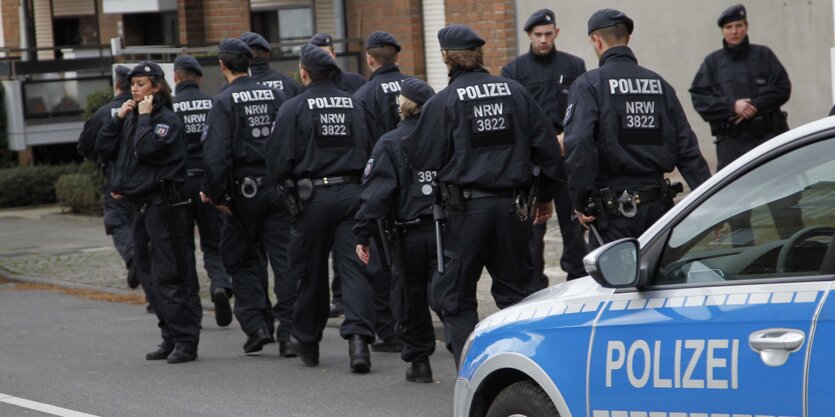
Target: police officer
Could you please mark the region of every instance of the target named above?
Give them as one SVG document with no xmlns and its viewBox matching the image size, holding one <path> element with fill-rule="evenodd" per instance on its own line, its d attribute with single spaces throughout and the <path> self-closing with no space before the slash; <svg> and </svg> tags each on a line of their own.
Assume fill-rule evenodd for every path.
<svg viewBox="0 0 835 417">
<path fill-rule="evenodd" d="M 637 237 L 663 215 L 672 203 L 671 187 L 667 187 L 663 175 L 677 167 L 692 190 L 711 176 L 699 148 L 696 137 L 689 125 L 673 88 L 657 74 L 640 66 L 628 44 L 634 26 L 633 21 L 619 10 L 603 9 L 593 13 L 588 22 L 588 31 L 594 50 L 600 61 L 600 67 L 581 75 L 570 88 L 569 103 L 564 122 L 566 157 L 571 200 L 580 222 L 586 227 L 596 220 L 595 237 L 589 241 L 591 247 L 601 246 L 596 232 L 605 243 L 626 237 Z"/>
<path fill-rule="evenodd" d="M 547 9 L 542 9 L 533 13 L 525 23 L 524 29 L 531 41 L 530 51 L 517 57 L 502 68 L 502 75 L 517 81 L 527 89 L 549 118 L 561 140 L 563 129 L 562 122 L 567 104 L 568 90 L 575 79 L 586 71 L 584 61 L 578 57 L 556 49 L 555 42 L 560 30 L 557 26 L 554 11 Z M 560 263 L 569 280 L 586 276 L 582 259 L 588 251 L 581 226 L 572 220 L 572 210 L 567 188 L 562 186 L 555 202 L 557 216 L 563 243 L 563 251 Z M 543 279 L 539 286 L 545 288 L 548 284 L 548 278 L 544 273 L 544 239 L 547 223 L 533 226 L 531 248 L 535 272 Z"/>
<path fill-rule="evenodd" d="M 337 88 L 350 94 L 354 94 L 367 81 L 360 74 L 351 72 L 334 71 L 331 80 Z M 333 302 L 329 309 L 329 317 L 337 317 L 343 313 L 341 280 L 337 264 L 335 261 L 333 267 L 334 272 L 332 284 L 333 298 Z M 336 61 L 336 54 L 331 35 L 326 33 L 318 33 L 311 37 L 309 43 L 326 51 Z M 334 259 L 336 254 L 331 254 Z"/>
<path fill-rule="evenodd" d="M 375 142 L 385 133 L 397 127 L 400 120 L 397 101 L 399 94 L 401 81 L 413 77 L 401 74 L 397 64 L 397 60 L 401 47 L 394 36 L 387 32 L 375 31 L 366 38 L 366 63 L 372 71 L 371 79 L 354 94 L 355 100 L 365 112 L 369 130 L 369 137 Z M 376 326 L 375 330 L 380 340 L 371 345 L 372 351 L 395 352 L 400 351 L 400 343 L 396 340 L 395 329 L 395 321 L 389 300 L 391 296 L 391 272 L 380 263 L 380 256 L 373 256 L 367 267 L 367 271 L 372 280 L 375 293 Z M 377 246 L 371 248 L 376 252 Z"/>
<path fill-rule="evenodd" d="M 422 105 L 435 93 L 428 84 L 415 78 L 407 78 L 400 83 L 399 107 L 402 119 L 397 128 L 383 135 L 375 145 L 364 173 L 360 199 L 361 205 L 356 217 L 357 221 L 354 230 L 357 240 L 357 253 L 363 263 L 368 264 L 381 254 L 370 252 L 370 244 L 373 228 L 378 219 L 387 221 L 387 235 L 391 236 L 388 252 L 393 254 L 394 272 L 395 277 L 392 303 L 397 320 L 398 336 L 403 345 L 401 358 L 410 364 L 406 371 L 406 380 L 413 382 L 433 382 L 433 377 L 429 359 L 435 348 L 435 337 L 431 314 L 429 310 L 427 290 L 436 266 L 436 253 L 432 207 L 432 183 L 436 175 L 435 171 L 417 171 L 410 167 L 401 148 L 401 138 L 412 133 L 417 123 Z"/>
<path fill-rule="evenodd" d="M 281 207 L 277 195 L 266 174 L 264 145 L 273 127 L 276 112 L 287 97 L 280 91 L 257 83 L 247 75 L 252 54 L 250 49 L 242 40 L 226 38 L 218 46 L 221 70 L 229 85 L 215 97 L 204 139 L 204 177 L 203 194 L 205 202 L 210 202 L 227 215 L 222 229 L 221 254 L 224 266 L 232 278 L 232 289 L 235 297 L 234 314 L 247 336 L 243 348 L 245 355 L 259 355 L 263 350 L 263 346 L 275 341 L 273 337 L 274 319 L 268 291 L 267 254 L 277 279 L 289 274 L 287 263 L 287 213 Z M 289 345 L 279 332 L 279 354 L 290 357 Z M 288 328 L 291 318 L 286 317 L 282 325 Z M 295 291 L 287 291 L 285 295 L 292 298 Z"/>
<path fill-rule="evenodd" d="M 199 195 L 203 181 L 203 146 L 201 138 L 206 126 L 212 102 L 212 97 L 202 92 L 199 85 L 202 75 L 202 67 L 196 59 L 187 55 L 181 55 L 174 60 L 175 95 L 173 101 L 174 110 L 184 125 L 188 156 L 186 165 L 187 171 L 185 186 L 186 195 L 192 200 L 188 212 L 189 225 L 197 224 L 200 235 L 200 244 L 206 271 L 210 279 L 210 292 L 215 309 L 215 318 L 218 325 L 224 327 L 231 323 L 232 313 L 229 298 L 232 294 L 229 276 L 224 269 L 220 255 L 220 232 L 224 216 L 210 205 L 202 203 Z M 194 250 L 194 237 L 192 233 L 189 240 L 190 248 Z"/>
<path fill-rule="evenodd" d="M 130 71 L 128 67 L 120 65 L 114 69 L 114 98 L 108 103 L 99 108 L 86 122 L 78 140 L 77 148 L 80 154 L 86 158 L 95 161 L 102 169 L 105 179 L 102 191 L 105 232 L 112 237 L 114 246 L 123 260 L 128 271 L 127 276 L 127 283 L 130 288 L 136 288 L 140 284 L 134 261 L 133 228 L 134 209 L 130 203 L 124 200 L 115 200 L 110 196 L 111 188 L 109 181 L 109 176 L 112 160 L 96 152 L 96 137 L 104 123 L 119 109 L 124 102 L 131 98 L 130 89 L 130 84 L 127 78 Z"/>
<path fill-rule="evenodd" d="M 155 63 L 146 61 L 138 64 L 128 75 L 131 85 L 132 99 L 125 101 L 112 118 L 108 119 L 97 139 L 97 148 L 117 154 L 110 175 L 113 199 L 125 199 L 133 204 L 138 212 L 134 225 L 135 256 L 142 284 L 150 295 L 149 301 L 159 321 L 162 341 L 158 349 L 145 355 L 147 360 L 160 360 L 167 359 L 167 363 L 181 363 L 196 360 L 201 310 L 193 249 L 188 251 L 188 237 L 193 231 L 186 220 L 188 200 L 183 190 L 187 157 L 183 126 L 173 110 L 170 88 L 166 82 L 161 67 Z"/>
<path fill-rule="evenodd" d="M 264 85 L 283 91 L 288 98 L 296 95 L 301 91 L 301 87 L 292 77 L 274 70 L 270 68 L 269 61 L 271 54 L 271 46 L 264 37 L 259 34 L 252 32 L 245 32 L 240 37 L 252 50 L 253 56 L 250 67 L 251 78 L 255 81 Z"/>
<path fill-rule="evenodd" d="M 718 162 L 717 169 L 721 169 L 753 148 L 788 130 L 786 115 L 780 108 L 790 98 L 791 86 L 788 74 L 772 50 L 766 46 L 749 43 L 747 13 L 743 5 L 737 4 L 723 11 L 717 21 L 723 36 L 723 48 L 711 53 L 705 58 L 692 83 L 690 91 L 694 107 L 711 127 L 711 131 L 715 138 Z M 776 223 L 781 237 L 785 239 L 803 226 L 799 210 L 783 210 L 778 207 L 792 207 L 800 196 L 787 200 L 779 200 L 769 205 L 770 209 L 795 214 L 786 216 Z M 734 244 L 750 244 L 753 240 L 750 224 L 750 212 L 745 212 L 730 221 L 731 229 L 737 231 L 732 236 Z"/>
<path fill-rule="evenodd" d="M 270 180 L 281 187 L 288 206 L 297 208 L 291 230 L 289 256 L 291 269 L 300 279 L 298 297 L 293 316 L 292 335 L 295 349 L 306 366 L 317 366 L 319 359 L 319 345 L 328 315 L 328 253 L 333 249 L 343 284 L 345 315 L 340 331 L 343 338 L 349 341 L 350 369 L 357 373 L 369 372 L 371 364 L 368 345 L 373 339 L 374 312 L 371 285 L 354 253 L 354 239 L 350 230 L 358 207 L 359 179 L 369 155 L 369 140 L 362 112 L 349 94 L 336 88 L 331 81 L 332 73 L 339 69 L 329 53 L 310 44 L 301 47 L 300 73 L 305 89 L 282 106 L 277 117 L 276 126 L 267 143 L 267 158 Z M 292 184 L 297 186 L 296 192 L 289 193 Z"/>
<path fill-rule="evenodd" d="M 483 268 L 487 267 L 493 279 L 492 293 L 498 307 L 503 308 L 518 302 L 533 291 L 533 272 L 529 247 L 530 227 L 520 220 L 527 215 L 533 181 L 534 166 L 540 167 L 537 202 L 533 211 L 538 224 L 550 218 L 562 163 L 552 124 L 524 87 L 510 79 L 490 75 L 483 65 L 483 40 L 471 28 L 461 25 L 451 25 L 438 31 L 442 55 L 450 73 L 450 84 L 424 104 L 421 116 L 413 134 L 405 139 L 403 145 L 410 163 L 419 171 L 436 171 L 448 215 L 443 235 L 444 245 L 443 271 L 434 276 L 431 291 L 433 306 L 440 311 L 445 328 L 447 345 L 458 362 L 467 337 L 478 321 L 476 287 Z"/>
<path fill-rule="evenodd" d="M 350 94 L 354 94 L 367 80 L 361 75 L 353 72 L 346 72 L 341 70 L 333 73 L 331 81 L 337 88 Z M 325 33 L 318 33 L 311 37 L 309 43 L 322 49 L 329 53 L 335 62 L 336 56 L 332 35 Z"/>
</svg>

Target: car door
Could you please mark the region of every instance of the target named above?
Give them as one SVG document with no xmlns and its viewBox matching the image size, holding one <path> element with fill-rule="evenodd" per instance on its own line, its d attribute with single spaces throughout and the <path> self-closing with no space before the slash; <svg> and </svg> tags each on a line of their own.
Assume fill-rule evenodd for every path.
<svg viewBox="0 0 835 417">
<path fill-rule="evenodd" d="M 649 286 L 639 289 L 618 290 L 602 310 L 594 330 L 588 368 L 589 409 L 593 417 L 663 417 L 804 416 L 807 365 L 814 318 L 829 291 L 832 278 L 831 272 L 822 269 L 832 245 L 835 216 L 835 140 L 823 137 L 800 140 L 764 155 L 719 183 L 684 210 L 642 248 L 642 264 Z M 830 378 L 834 363 L 828 356 L 835 350 L 835 334 L 829 334 L 819 357 L 829 368 L 814 375 L 822 380 Z M 821 415 L 831 415 L 831 406 Z M 833 390 L 828 390 L 830 405 Z"/>
</svg>

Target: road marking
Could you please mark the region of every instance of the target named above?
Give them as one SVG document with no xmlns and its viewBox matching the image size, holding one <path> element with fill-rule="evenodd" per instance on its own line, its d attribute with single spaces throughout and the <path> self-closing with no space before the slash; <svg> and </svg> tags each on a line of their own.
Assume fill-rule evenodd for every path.
<svg viewBox="0 0 835 417">
<path fill-rule="evenodd" d="M 99 417 L 94 415 L 75 411 L 59 407 L 11 396 L 9 395 L 0 393 L 0 403 L 4 403 L 21 407 L 61 417 Z"/>
</svg>

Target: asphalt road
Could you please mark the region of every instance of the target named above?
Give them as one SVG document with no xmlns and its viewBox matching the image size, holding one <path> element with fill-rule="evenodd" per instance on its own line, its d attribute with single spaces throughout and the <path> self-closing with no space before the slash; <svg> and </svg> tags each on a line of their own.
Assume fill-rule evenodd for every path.
<svg viewBox="0 0 835 417">
<path fill-rule="evenodd" d="M 89 300 L 66 294 L 41 291 L 15 291 L 12 284 L 0 284 L 0 417 L 58 415 L 64 417 L 193 416 L 446 416 L 451 415 L 454 378 L 454 361 L 440 343 L 432 360 L 436 383 L 416 384 L 404 381 L 405 365 L 396 354 L 372 353 L 372 373 L 365 375 L 351 374 L 348 367 L 347 343 L 340 338 L 337 329 L 328 327 L 321 348 L 321 365 L 317 368 L 305 368 L 298 359 L 279 358 L 276 345 L 268 345 L 261 357 L 245 357 L 242 352 L 244 336 L 238 327 L 217 328 L 211 315 L 205 316 L 198 361 L 176 365 L 144 360 L 144 354 L 157 346 L 159 335 L 154 316 L 144 313 L 144 306 Z"/>
</svg>

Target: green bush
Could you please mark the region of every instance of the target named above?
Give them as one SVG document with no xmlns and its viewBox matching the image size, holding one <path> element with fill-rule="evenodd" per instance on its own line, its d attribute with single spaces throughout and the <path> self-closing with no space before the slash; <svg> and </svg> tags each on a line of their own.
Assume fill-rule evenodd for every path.
<svg viewBox="0 0 835 417">
<path fill-rule="evenodd" d="M 104 89 L 92 92 L 87 96 L 85 108 L 83 115 L 83 119 L 86 120 L 90 118 L 99 108 L 108 103 L 113 99 L 113 89 L 111 88 Z"/>
<path fill-rule="evenodd" d="M 63 174 L 55 184 L 55 190 L 58 202 L 62 207 L 67 208 L 74 213 L 94 215 L 101 215 L 103 211 L 101 197 L 101 174 L 93 175 L 86 173 Z"/>
<path fill-rule="evenodd" d="M 56 198 L 54 185 L 61 175 L 78 172 L 80 166 L 74 163 L 69 165 L 49 166 L 38 166 L 16 167 L 4 169 L 0 169 L 0 207 L 12 207 L 56 203 Z"/>
</svg>

